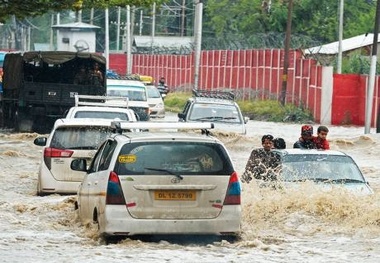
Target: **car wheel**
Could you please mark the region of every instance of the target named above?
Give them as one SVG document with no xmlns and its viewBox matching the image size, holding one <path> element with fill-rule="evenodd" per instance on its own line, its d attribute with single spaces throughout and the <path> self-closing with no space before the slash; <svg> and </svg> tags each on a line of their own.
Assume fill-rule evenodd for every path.
<svg viewBox="0 0 380 263">
<path fill-rule="evenodd" d="M 240 234 L 232 234 L 230 235 L 224 235 L 222 236 L 222 240 L 225 240 L 229 242 L 230 243 L 232 243 L 240 241 L 242 238 Z"/>
</svg>

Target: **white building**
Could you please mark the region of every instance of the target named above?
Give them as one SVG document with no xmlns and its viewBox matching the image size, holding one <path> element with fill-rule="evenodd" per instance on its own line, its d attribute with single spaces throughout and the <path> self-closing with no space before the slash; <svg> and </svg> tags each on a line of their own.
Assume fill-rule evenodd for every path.
<svg viewBox="0 0 380 263">
<path fill-rule="evenodd" d="M 96 52 L 96 29 L 99 29 L 100 27 L 85 23 L 79 22 L 74 23 L 62 24 L 52 26 L 53 29 L 57 30 L 57 45 L 56 50 L 61 51 Z"/>
</svg>

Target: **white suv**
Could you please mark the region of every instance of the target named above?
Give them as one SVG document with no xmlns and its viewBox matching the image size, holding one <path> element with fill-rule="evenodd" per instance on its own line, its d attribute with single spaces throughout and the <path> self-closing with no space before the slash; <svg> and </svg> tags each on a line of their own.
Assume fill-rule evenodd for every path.
<svg viewBox="0 0 380 263">
<path fill-rule="evenodd" d="M 72 119 L 60 119 L 56 120 L 53 129 L 48 137 L 42 136 L 35 139 L 33 144 L 43 147 L 38 175 L 37 195 L 42 195 L 55 193 L 62 194 L 76 194 L 79 185 L 82 181 L 85 173 L 78 171 L 74 171 L 70 169 L 70 164 L 72 160 L 79 158 L 84 158 L 89 161 L 91 160 L 99 146 L 113 131 L 110 125 L 113 120 L 89 118 L 76 118 Z"/>
<path fill-rule="evenodd" d="M 105 238 L 112 236 L 119 236 L 163 234 L 213 234 L 237 237 L 240 233 L 241 228 L 241 186 L 240 181 L 226 148 L 219 140 L 209 135 L 208 129 L 203 129 L 202 133 L 197 134 L 193 132 L 170 132 L 169 129 L 178 129 L 211 128 L 210 123 L 186 123 L 138 122 L 134 123 L 122 122 L 114 122 L 115 126 L 124 129 L 138 128 L 145 130 L 149 128 L 150 132 L 115 134 L 109 137 L 100 147 L 87 169 L 88 159 L 78 159 L 71 162 L 72 169 L 86 173 L 78 191 L 76 206 L 80 220 L 85 224 L 92 222 L 98 223 L 98 232 Z M 158 130 L 164 129 L 165 133 Z"/>
<path fill-rule="evenodd" d="M 107 96 L 114 96 L 128 98 L 128 104 L 131 109 L 135 111 L 138 116 L 140 121 L 148 121 L 150 118 L 150 110 L 148 100 L 147 90 L 145 84 L 139 80 L 133 79 L 121 79 L 115 78 L 117 79 L 107 78 Z"/>
<path fill-rule="evenodd" d="M 135 112 L 131 109 L 129 107 L 128 99 L 121 97 L 98 96 L 84 95 L 75 95 L 75 106 L 71 107 L 67 113 L 65 118 L 90 118 L 113 119 L 117 119 L 125 121 L 137 121 L 137 116 Z"/>
<path fill-rule="evenodd" d="M 188 99 L 181 113 L 178 113 L 179 121 L 182 122 L 213 122 L 216 130 L 224 132 L 231 132 L 241 134 L 246 134 L 246 124 L 250 118 L 243 116 L 238 105 L 234 100 L 234 94 L 227 92 L 203 90 L 198 90 L 193 92 L 194 96 Z"/>
</svg>

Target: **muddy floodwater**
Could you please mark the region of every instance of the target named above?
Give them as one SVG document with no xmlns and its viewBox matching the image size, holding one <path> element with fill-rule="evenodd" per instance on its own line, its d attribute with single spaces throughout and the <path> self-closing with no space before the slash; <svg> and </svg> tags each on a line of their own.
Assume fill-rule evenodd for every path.
<svg viewBox="0 0 380 263">
<path fill-rule="evenodd" d="M 41 197 L 36 196 L 37 175 L 42 149 L 32 143 L 38 134 L 13 133 L 0 129 L 0 257 L 2 262 L 191 262 L 376 262 L 380 262 L 380 135 L 371 130 L 371 134 L 364 134 L 364 127 L 329 126 L 330 131 L 328 137 L 332 149 L 344 151 L 353 157 L 376 193 L 370 196 L 356 196 L 339 189 L 329 192 L 322 192 L 310 184 L 293 190 L 281 191 L 259 188 L 255 183 L 243 184 L 242 201 L 243 216 L 242 221 L 243 234 L 240 241 L 231 242 L 221 239 L 191 237 L 176 239 L 159 238 L 154 240 L 126 239 L 119 242 L 107 245 L 97 236 L 95 225 L 81 225 L 74 210 L 75 195 L 64 196 L 52 195 Z M 252 149 L 261 146 L 261 135 L 268 134 L 284 138 L 289 149 L 299 136 L 301 124 L 290 124 L 248 121 L 248 135 L 215 134 L 226 145 L 239 175 L 243 173 L 246 162 Z M 174 115 L 169 114 L 168 119 L 175 119 Z M 319 125 L 313 125 L 315 130 Z"/>
</svg>

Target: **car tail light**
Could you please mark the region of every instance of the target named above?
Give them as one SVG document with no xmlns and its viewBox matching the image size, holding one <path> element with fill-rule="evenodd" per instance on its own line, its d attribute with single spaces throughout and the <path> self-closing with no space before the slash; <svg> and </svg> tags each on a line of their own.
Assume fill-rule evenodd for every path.
<svg viewBox="0 0 380 263">
<path fill-rule="evenodd" d="M 233 172 L 230 177 L 226 195 L 224 202 L 224 205 L 237 205 L 241 204 L 241 188 L 240 183 L 238 179 L 238 176 L 236 172 Z"/>
<path fill-rule="evenodd" d="M 106 200 L 106 204 L 111 205 L 125 205 L 125 201 L 123 193 L 121 187 L 119 178 L 117 174 L 113 171 L 111 171 L 109 177 L 107 189 Z"/>
<path fill-rule="evenodd" d="M 49 170 L 51 169 L 51 158 L 70 158 L 74 152 L 75 151 L 62 149 L 52 148 L 45 148 L 44 151 L 44 161 Z"/>
</svg>

